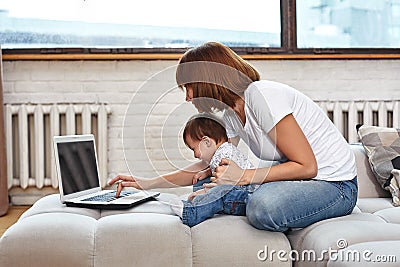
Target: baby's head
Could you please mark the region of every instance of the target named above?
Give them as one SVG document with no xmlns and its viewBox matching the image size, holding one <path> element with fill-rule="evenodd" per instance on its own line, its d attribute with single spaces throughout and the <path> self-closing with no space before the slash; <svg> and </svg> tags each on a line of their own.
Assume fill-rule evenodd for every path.
<svg viewBox="0 0 400 267">
<path fill-rule="evenodd" d="M 194 152 L 194 156 L 199 159 L 203 160 L 209 163 L 212 157 L 219 146 L 228 140 L 225 128 L 222 121 L 217 117 L 213 115 L 204 113 L 200 113 L 190 118 L 185 127 L 183 133 L 183 139 L 186 145 Z"/>
</svg>

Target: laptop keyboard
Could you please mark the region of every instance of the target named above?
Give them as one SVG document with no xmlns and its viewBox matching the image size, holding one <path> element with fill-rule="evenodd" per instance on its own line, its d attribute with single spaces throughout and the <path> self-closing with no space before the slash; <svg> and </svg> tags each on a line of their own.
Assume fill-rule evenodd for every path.
<svg viewBox="0 0 400 267">
<path fill-rule="evenodd" d="M 114 196 L 116 195 L 116 191 L 112 191 L 107 193 L 99 195 L 98 195 L 81 200 L 83 201 L 95 201 L 108 202 L 118 199 Z M 129 196 L 130 195 L 134 194 L 134 192 L 121 191 L 120 196 L 121 197 Z"/>
</svg>

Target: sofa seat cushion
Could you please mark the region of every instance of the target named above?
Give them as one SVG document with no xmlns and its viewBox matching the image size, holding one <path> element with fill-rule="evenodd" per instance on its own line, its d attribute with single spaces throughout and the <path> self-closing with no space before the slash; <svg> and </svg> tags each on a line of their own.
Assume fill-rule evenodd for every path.
<svg viewBox="0 0 400 267">
<path fill-rule="evenodd" d="M 0 247 L 0 266 L 27 266 L 31 267 L 52 266 L 93 266 L 93 259 L 95 230 L 97 225 L 97 220 L 87 216 L 69 213 L 58 213 L 54 212 L 34 215 L 26 218 L 19 221 L 8 229 L 1 238 Z"/>
<path fill-rule="evenodd" d="M 337 257 L 330 259 L 327 266 L 330 267 L 346 267 L 350 266 L 354 267 L 375 266 L 395 267 L 399 266 L 398 259 L 400 259 L 400 249 L 399 251 L 400 244 L 400 240 L 393 240 L 389 241 L 379 241 L 358 243 L 350 246 L 343 250 L 338 254 L 343 258 Z"/>
<path fill-rule="evenodd" d="M 316 223 L 304 229 L 290 231 L 287 235 L 290 241 L 293 250 L 295 250 L 300 254 L 304 251 L 311 250 L 316 253 L 317 258 L 323 255 L 323 260 L 318 262 L 314 261 L 301 260 L 296 262 L 295 266 L 325 266 L 330 258 L 322 253 L 323 250 L 334 249 L 338 249 L 338 243 L 342 240 L 345 244 L 350 245 L 363 242 L 372 241 L 376 241 L 400 239 L 400 225 L 394 224 L 389 224 L 382 218 L 375 214 L 363 213 L 355 213 L 347 216 L 340 217 L 324 220 Z"/>
<path fill-rule="evenodd" d="M 297 229 L 290 230 L 287 235 L 293 248 L 297 248 L 302 247 L 305 238 L 317 228 L 323 225 L 339 221 L 348 221 L 351 223 L 362 221 L 372 222 L 385 223 L 385 220 L 378 216 L 373 214 L 365 213 L 355 213 L 345 216 L 328 219 L 315 223 L 305 228 Z"/>
<path fill-rule="evenodd" d="M 63 212 L 47 212 L 59 208 L 47 206 L 40 212 L 38 206 L 33 207 L 34 212 L 29 212 L 30 216 L 25 216 L 7 230 L 0 240 L 0 266 L 28 266 L 32 267 L 55 266 L 161 266 L 165 263 L 175 266 L 190 266 L 192 262 L 192 248 L 190 228 L 182 224 L 179 217 L 167 214 L 147 213 L 130 213 L 110 215 L 98 218 L 92 218 L 90 212 L 86 214 L 72 214 L 67 207 Z M 48 204 L 51 200 L 43 200 Z"/>
<path fill-rule="evenodd" d="M 285 234 L 258 230 L 248 224 L 246 216 L 238 216 L 218 215 L 192 228 L 188 227 L 182 223 L 178 216 L 172 214 L 170 207 L 158 201 L 150 201 L 130 209 L 124 210 L 95 210 L 80 208 L 70 208 L 60 203 L 59 195 L 50 195 L 39 200 L 20 218 L 18 222 L 9 228 L 0 240 L 0 266 L 115 266 L 233 266 L 265 266 L 267 261 L 268 266 L 291 266 L 291 262 L 267 258 L 263 262 L 263 251 L 267 246 L 270 251 L 288 251 L 292 248 Z M 258 256 L 260 251 L 261 261 Z"/>
<path fill-rule="evenodd" d="M 314 251 L 317 258 L 322 258 L 318 264 L 312 260 L 310 265 L 310 261 L 306 258 L 301 258 L 296 262 L 296 266 L 319 266 L 317 265 L 325 266 L 329 259 L 329 253 L 323 253 L 323 251 L 344 249 L 355 244 L 374 241 L 381 241 L 400 240 L 400 225 L 396 224 L 385 223 L 374 221 L 351 221 L 345 220 L 343 221 L 338 221 L 322 224 L 315 228 L 306 235 L 301 243 L 297 242 L 298 246 L 294 247 L 294 242 L 291 242 L 293 248 L 301 254 L 304 251 Z"/>
<path fill-rule="evenodd" d="M 171 206 L 166 205 L 164 202 L 155 200 L 151 200 L 131 208 L 122 211 L 120 210 L 102 210 L 101 213 L 101 217 L 104 217 L 112 215 L 132 213 L 152 213 L 170 215 L 176 216 L 175 215 L 170 207 Z M 165 193 L 161 193 L 161 194 L 166 195 L 173 195 L 171 194 Z"/>
<path fill-rule="evenodd" d="M 380 217 L 386 221 L 386 222 L 391 223 L 400 224 L 400 208 L 396 207 L 390 207 L 392 208 L 383 209 L 376 212 L 373 214 Z"/>
<path fill-rule="evenodd" d="M 211 219 L 205 221 L 191 228 L 193 248 L 193 266 L 229 266 L 227 262 L 233 262 L 235 266 L 291 266 L 291 261 L 278 260 L 277 253 L 270 255 L 271 251 L 290 251 L 291 247 L 289 241 L 283 233 L 265 231 L 256 229 L 249 224 L 246 217 L 242 216 L 217 215 Z"/>
<path fill-rule="evenodd" d="M 356 207 L 362 211 L 360 212 L 370 213 L 374 213 L 380 210 L 386 209 L 389 208 L 393 208 L 393 206 L 390 198 L 359 198 L 357 202 Z"/>
<path fill-rule="evenodd" d="M 100 219 L 95 234 L 95 253 L 94 266 L 98 267 L 121 266 L 162 266 L 166 263 L 170 266 L 190 266 L 192 262 L 192 254 L 191 235 L 190 228 L 182 224 L 178 217 L 169 215 L 152 213 L 127 213 L 129 214 L 110 215 Z"/>
<path fill-rule="evenodd" d="M 99 219 L 103 217 L 125 213 L 123 214 L 132 213 L 153 213 L 171 215 L 175 215 L 170 208 L 170 207 L 156 200 L 152 200 L 126 210 L 103 210 L 80 208 L 68 207 L 60 202 L 59 194 L 54 194 L 46 196 L 40 199 L 29 209 L 20 217 L 20 220 L 25 218 L 39 214 L 48 213 L 67 213 L 78 214 L 90 217 L 95 219 Z"/>
<path fill-rule="evenodd" d="M 94 219 L 98 219 L 102 216 L 100 210 L 91 209 L 77 208 L 68 207 L 60 202 L 60 194 L 53 194 L 42 198 L 35 202 L 33 206 L 20 216 L 19 220 L 25 219 L 25 218 L 40 214 L 49 213 L 68 213 L 87 216 Z"/>
</svg>

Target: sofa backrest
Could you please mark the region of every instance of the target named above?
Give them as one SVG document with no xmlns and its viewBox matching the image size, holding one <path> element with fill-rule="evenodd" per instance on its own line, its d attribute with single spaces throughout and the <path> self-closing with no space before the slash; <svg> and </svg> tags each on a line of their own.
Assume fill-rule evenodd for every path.
<svg viewBox="0 0 400 267">
<path fill-rule="evenodd" d="M 357 171 L 358 181 L 358 197 L 364 198 L 381 197 L 391 197 L 390 193 L 382 188 L 377 181 L 371 169 L 367 156 L 363 147 L 360 143 L 355 144 L 351 144 L 350 146 L 355 156 L 356 160 Z"/>
</svg>

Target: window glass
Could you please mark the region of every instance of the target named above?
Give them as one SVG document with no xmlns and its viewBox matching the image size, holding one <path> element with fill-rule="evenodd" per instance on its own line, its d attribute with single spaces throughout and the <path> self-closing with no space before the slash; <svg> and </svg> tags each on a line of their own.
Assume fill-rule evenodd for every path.
<svg viewBox="0 0 400 267">
<path fill-rule="evenodd" d="M 203 0 L 199 1 L 155 0 L 149 1 L 113 0 L 0 0 L 0 43 L 3 48 L 39 48 L 62 47 L 139 47 L 149 47 L 176 48 L 193 46 L 210 40 L 222 42 L 230 46 L 244 47 L 248 46 L 261 47 L 280 47 L 280 0 L 257 0 L 244 4 L 239 4 L 230 0 Z"/>
<path fill-rule="evenodd" d="M 393 48 L 400 47 L 400 0 L 309 0 L 307 1 L 297 1 L 297 44 L 299 48 Z"/>
</svg>

